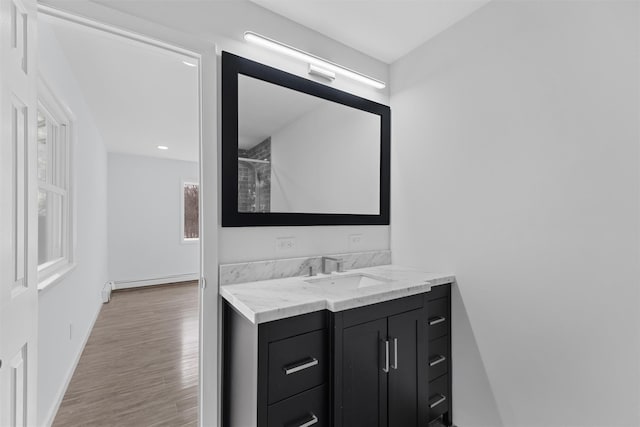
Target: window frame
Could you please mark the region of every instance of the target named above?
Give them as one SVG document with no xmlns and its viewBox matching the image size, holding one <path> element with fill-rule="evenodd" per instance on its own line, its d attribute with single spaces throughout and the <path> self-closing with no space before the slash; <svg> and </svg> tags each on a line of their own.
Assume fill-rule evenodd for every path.
<svg viewBox="0 0 640 427">
<path fill-rule="evenodd" d="M 185 228 L 185 208 L 184 191 L 185 185 L 198 185 L 198 195 L 200 195 L 200 184 L 197 179 L 182 179 L 180 187 L 180 207 L 181 205 L 180 214 L 180 242 L 183 244 L 199 244 L 200 240 L 200 237 L 196 238 L 184 238 Z M 198 218 L 199 226 L 198 230 L 200 235 L 201 228 L 200 225 L 201 223 L 200 218 Z M 200 211 L 197 213 L 200 214 Z"/>
<path fill-rule="evenodd" d="M 49 182 L 44 182 L 37 178 L 38 193 L 42 190 L 51 193 L 59 194 L 62 198 L 62 223 L 61 236 L 62 256 L 37 266 L 38 278 L 38 290 L 40 291 L 58 282 L 76 267 L 76 216 L 75 193 L 75 152 L 76 130 L 75 126 L 76 118 L 70 109 L 51 89 L 42 76 L 38 78 L 38 111 L 45 115 L 49 121 L 56 124 L 59 129 L 64 128 L 62 139 L 57 141 L 58 145 L 61 141 L 65 149 L 55 151 L 55 147 L 48 147 L 48 158 L 54 158 L 50 155 L 57 156 L 58 164 L 62 163 L 62 168 L 58 172 L 62 177 L 63 186 L 54 185 Z M 48 167 L 47 175 L 51 174 Z"/>
</svg>

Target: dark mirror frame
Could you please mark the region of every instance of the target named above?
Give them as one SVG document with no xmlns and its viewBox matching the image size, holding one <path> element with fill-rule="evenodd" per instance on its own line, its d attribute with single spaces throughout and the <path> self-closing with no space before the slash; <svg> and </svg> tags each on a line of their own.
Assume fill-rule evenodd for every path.
<svg viewBox="0 0 640 427">
<path fill-rule="evenodd" d="M 222 51 L 222 213 L 222 227 L 344 225 L 389 225 L 390 211 L 390 108 L 386 106 L 268 66 Z M 274 212 L 270 213 L 238 212 L 238 78 L 240 74 L 368 112 L 379 115 L 381 120 L 380 133 L 380 203 L 379 214 L 291 213 Z"/>
</svg>

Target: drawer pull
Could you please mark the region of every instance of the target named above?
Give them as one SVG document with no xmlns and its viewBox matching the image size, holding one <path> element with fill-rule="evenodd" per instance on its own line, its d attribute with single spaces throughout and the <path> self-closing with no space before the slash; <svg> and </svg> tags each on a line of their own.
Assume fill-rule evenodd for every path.
<svg viewBox="0 0 640 427">
<path fill-rule="evenodd" d="M 434 366 L 445 361 L 446 359 L 446 357 L 442 355 L 437 355 L 439 356 L 436 356 L 429 361 L 429 366 Z"/>
<path fill-rule="evenodd" d="M 311 414 L 311 419 L 299 425 L 299 427 L 308 427 L 318 423 L 318 419 L 316 415 L 312 413 Z"/>
<path fill-rule="evenodd" d="M 429 325 L 432 326 L 446 321 L 446 318 L 442 316 L 438 316 L 429 319 Z"/>
<path fill-rule="evenodd" d="M 439 399 L 432 403 L 429 404 L 430 408 L 433 408 L 441 404 L 446 401 L 446 396 L 445 396 L 441 394 L 437 395 L 440 396 Z"/>
<path fill-rule="evenodd" d="M 289 367 L 285 367 L 283 368 L 286 375 L 289 375 L 298 372 L 316 365 L 320 362 L 315 358 L 309 358 L 309 359 L 305 361 L 302 363 L 293 365 L 289 365 Z"/>
</svg>

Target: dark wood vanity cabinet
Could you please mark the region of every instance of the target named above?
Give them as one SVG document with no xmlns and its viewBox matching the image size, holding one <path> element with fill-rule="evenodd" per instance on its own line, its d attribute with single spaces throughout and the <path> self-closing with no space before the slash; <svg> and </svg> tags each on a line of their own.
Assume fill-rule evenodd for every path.
<svg viewBox="0 0 640 427">
<path fill-rule="evenodd" d="M 382 427 L 412 427 L 427 426 L 430 422 L 438 420 L 445 425 L 451 425 L 451 413 L 450 309 L 450 285 L 433 287 L 431 292 L 336 313 L 332 316 L 333 338 L 332 406 L 333 410 L 333 427 L 377 426 Z"/>
<path fill-rule="evenodd" d="M 440 285 L 425 293 L 335 313 L 320 311 L 254 326 L 225 303 L 224 320 L 224 374 L 223 425 L 230 427 L 317 427 L 324 426 L 347 427 L 427 427 L 434 419 L 445 425 L 451 425 L 451 406 L 450 285 Z M 252 364 L 257 368 L 252 376 Z"/>
<path fill-rule="evenodd" d="M 330 332 L 329 327 L 330 313 L 325 310 L 256 325 L 250 322 L 225 302 L 223 314 L 224 335 L 223 344 L 223 427 L 290 427 L 305 426 L 327 427 L 331 426 L 329 415 Z"/>
<path fill-rule="evenodd" d="M 428 384 L 427 388 L 428 414 L 427 418 L 430 422 L 434 420 L 440 420 L 444 424 L 448 426 L 452 424 L 452 405 L 451 401 L 452 381 L 451 340 L 451 285 L 433 287 L 430 292 L 425 294 L 427 317 L 427 344 Z"/>
<path fill-rule="evenodd" d="M 426 315 L 422 294 L 337 313 L 333 316 L 334 369 L 333 374 L 333 425 L 337 427 L 394 426 L 419 426 L 419 419 L 426 420 L 426 399 L 419 399 L 419 385 L 427 382 L 427 365 L 419 360 L 426 360 Z"/>
<path fill-rule="evenodd" d="M 328 409 L 329 387 L 329 311 L 321 311 L 258 325 L 258 402 L 257 413 L 259 426 L 277 427 L 284 426 L 330 426 Z"/>
</svg>

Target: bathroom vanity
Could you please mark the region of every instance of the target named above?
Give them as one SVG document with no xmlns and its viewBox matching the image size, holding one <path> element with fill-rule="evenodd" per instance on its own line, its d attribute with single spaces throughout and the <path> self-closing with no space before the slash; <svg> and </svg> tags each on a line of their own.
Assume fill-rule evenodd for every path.
<svg viewBox="0 0 640 427">
<path fill-rule="evenodd" d="M 425 427 L 434 420 L 451 426 L 450 288 L 456 279 L 451 275 L 433 274 L 391 265 L 389 250 L 305 258 L 282 259 L 220 266 L 220 294 L 224 298 L 223 323 L 223 425 L 227 427 L 375 427 Z M 221 223 L 223 227 L 356 225 L 389 226 L 390 213 L 390 107 L 223 51 L 222 58 L 222 200 Z M 323 269 L 328 260 L 349 271 L 306 277 L 307 273 Z"/>
<path fill-rule="evenodd" d="M 221 286 L 221 294 L 224 298 L 223 399 L 223 425 L 229 427 L 288 427 L 333 426 L 337 427 L 378 426 L 398 427 L 427 426 L 434 419 L 451 426 L 451 358 L 450 289 L 455 280 L 454 276 L 428 273 L 391 265 L 383 265 L 312 277 L 293 277 Z"/>
</svg>

